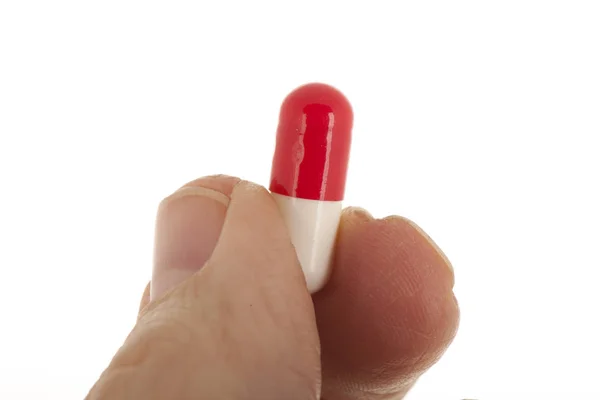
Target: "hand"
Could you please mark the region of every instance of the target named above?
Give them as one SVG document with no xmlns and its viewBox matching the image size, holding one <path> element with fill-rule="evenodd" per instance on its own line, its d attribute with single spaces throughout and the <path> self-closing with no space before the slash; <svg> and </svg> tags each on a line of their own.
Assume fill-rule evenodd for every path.
<svg viewBox="0 0 600 400">
<path fill-rule="evenodd" d="M 437 361 L 455 336 L 460 311 L 452 291 L 454 280 L 451 264 L 429 237 L 410 221 L 400 217 L 375 219 L 362 209 L 348 208 L 343 213 L 338 238 L 332 275 L 326 287 L 311 297 L 306 289 L 303 275 L 278 210 L 269 193 L 260 186 L 231 177 L 218 176 L 198 179 L 186 185 L 161 203 L 157 218 L 153 283 L 145 291 L 137 324 L 89 394 L 88 399 L 166 400 L 203 399 L 300 399 L 355 400 L 401 399 L 424 371 Z"/>
</svg>

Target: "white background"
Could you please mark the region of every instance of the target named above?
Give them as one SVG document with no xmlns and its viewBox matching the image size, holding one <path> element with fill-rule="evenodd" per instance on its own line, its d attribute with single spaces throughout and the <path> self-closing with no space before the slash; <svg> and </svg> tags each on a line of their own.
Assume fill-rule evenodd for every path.
<svg viewBox="0 0 600 400">
<path fill-rule="evenodd" d="M 400 213 L 420 223 L 446 252 L 456 268 L 456 293 L 462 308 L 462 323 L 457 339 L 442 361 L 419 382 L 409 399 L 599 399 L 600 322 L 598 282 L 600 227 L 600 14 L 597 1 L 493 1 L 285 2 L 28 1 L 2 0 L 0 10 L 0 399 L 80 399 L 84 396 L 133 325 L 141 293 L 150 276 L 154 215 L 159 200 L 187 181 L 206 174 L 229 173 L 267 185 L 279 104 L 288 91 L 305 82 L 322 81 L 339 87 L 353 103 L 356 118 L 346 203 L 366 207 L 377 216 Z"/>
</svg>

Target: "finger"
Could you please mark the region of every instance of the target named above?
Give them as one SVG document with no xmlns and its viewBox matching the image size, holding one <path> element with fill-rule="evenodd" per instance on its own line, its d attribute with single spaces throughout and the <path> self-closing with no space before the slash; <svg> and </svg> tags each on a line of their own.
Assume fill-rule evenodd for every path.
<svg viewBox="0 0 600 400">
<path fill-rule="evenodd" d="M 378 221 L 360 209 L 346 209 L 343 215 L 337 243 L 335 265 L 328 285 L 313 297 L 322 346 L 323 398 L 327 400 L 367 400 L 399 398 L 408 391 L 418 377 L 438 360 L 455 335 L 459 317 L 458 307 L 452 291 L 454 280 L 453 270 L 446 257 L 423 231 L 407 219 L 392 216 Z"/>
<path fill-rule="evenodd" d="M 151 302 L 145 309 L 136 326 L 89 395 L 87 399 L 244 398 L 279 399 L 317 399 L 319 394 L 320 371 L 319 344 L 312 301 L 283 222 L 275 204 L 266 190 L 246 182 L 239 182 L 231 191 L 229 204 L 217 245 L 202 269 Z M 175 249 L 182 249 L 180 244 L 171 242 Z M 162 226 L 172 226 L 168 220 Z M 165 247 L 167 254 L 173 249 Z"/>
<path fill-rule="evenodd" d="M 198 179 L 187 184 L 161 202 L 157 215 L 156 226 L 154 262 L 150 296 L 153 301 L 198 271 L 210 257 L 220 235 L 229 201 L 229 197 L 235 185 L 239 182 L 239 178 L 224 176 L 212 176 Z"/>
<path fill-rule="evenodd" d="M 221 299 L 221 304 L 212 308 L 223 309 L 223 303 L 229 312 L 237 311 L 244 322 L 227 330 L 240 336 L 238 340 L 246 342 L 245 351 L 252 361 L 249 365 L 253 378 L 263 388 L 251 393 L 248 398 L 289 398 L 314 399 L 319 398 L 321 377 L 320 368 L 320 348 L 312 299 L 308 291 L 303 273 L 279 210 L 271 195 L 263 188 L 248 182 L 240 182 L 234 189 L 220 239 L 204 271 L 214 290 L 206 294 L 212 298 Z"/>
</svg>

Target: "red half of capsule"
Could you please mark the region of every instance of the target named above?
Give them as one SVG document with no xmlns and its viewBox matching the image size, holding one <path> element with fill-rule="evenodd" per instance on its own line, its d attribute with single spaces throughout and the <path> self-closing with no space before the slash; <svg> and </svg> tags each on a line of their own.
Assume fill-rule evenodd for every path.
<svg viewBox="0 0 600 400">
<path fill-rule="evenodd" d="M 270 190 L 275 193 L 298 198 L 329 201 L 341 201 L 344 195 L 353 121 L 353 112 L 350 104 L 341 92 L 328 85 L 314 83 L 299 87 L 287 96 L 283 102 L 281 108 L 271 175 Z"/>
</svg>

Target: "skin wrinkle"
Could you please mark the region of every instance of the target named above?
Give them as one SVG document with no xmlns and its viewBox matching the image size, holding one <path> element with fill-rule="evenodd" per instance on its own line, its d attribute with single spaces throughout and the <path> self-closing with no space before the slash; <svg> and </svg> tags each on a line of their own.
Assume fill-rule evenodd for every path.
<svg viewBox="0 0 600 400">
<path fill-rule="evenodd" d="M 136 325 L 127 338 L 126 341 L 127 342 L 132 338 L 139 336 L 139 331 L 146 329 L 142 327 L 148 327 L 148 329 L 152 329 L 155 326 L 160 326 L 166 323 L 160 312 L 156 310 L 163 306 L 161 306 L 159 302 L 150 303 L 145 309 L 143 309 L 138 318 Z"/>
<path fill-rule="evenodd" d="M 141 316 L 142 312 L 146 306 L 149 302 L 150 298 L 150 290 L 151 284 L 152 283 L 148 282 L 143 292 L 138 311 L 138 321 Z"/>
<path fill-rule="evenodd" d="M 111 364 L 112 367 L 117 368 L 125 366 L 137 366 L 145 362 L 149 353 L 148 349 L 158 347 L 167 349 L 190 345 L 195 334 L 195 330 L 187 317 L 181 317 L 181 313 L 176 310 L 174 312 L 166 313 L 162 313 L 157 318 L 147 314 L 141 321 L 126 342 L 128 347 L 123 350 L 129 350 L 117 353 Z"/>
<path fill-rule="evenodd" d="M 414 283 L 411 291 L 397 292 L 392 292 L 391 298 L 386 299 L 385 309 L 397 309 L 396 303 L 404 303 L 410 298 L 416 298 L 412 301 L 418 306 L 413 310 L 412 319 L 417 316 L 417 321 L 422 322 L 414 325 L 417 326 L 431 326 L 430 320 L 438 321 L 442 318 L 441 311 L 437 301 L 433 301 L 433 298 L 423 293 L 425 286 L 424 282 L 428 282 L 433 274 L 433 268 L 424 268 L 425 273 L 420 275 L 419 279 L 414 279 Z M 411 328 L 411 324 L 404 322 L 398 323 L 394 314 L 386 314 L 386 321 L 388 327 L 394 328 L 394 332 L 400 328 L 408 329 L 414 334 L 426 339 L 432 339 L 434 336 L 435 328 L 431 332 L 420 329 Z M 406 279 L 403 283 L 412 283 L 413 281 Z"/>
<path fill-rule="evenodd" d="M 432 360 L 429 356 L 433 355 L 430 348 L 424 347 L 416 356 L 404 359 L 390 359 L 380 367 L 372 371 L 373 375 L 373 382 L 379 382 L 379 385 L 375 384 L 362 388 L 363 391 L 372 395 L 396 395 L 405 391 L 418 379 L 420 375 L 428 369 L 433 363 L 439 359 L 444 352 L 441 348 L 436 353 Z M 399 365 L 402 366 L 408 361 L 415 367 L 400 376 L 389 371 L 397 371 Z M 429 359 L 427 364 L 422 362 L 427 359 Z"/>
<path fill-rule="evenodd" d="M 423 275 L 424 265 L 419 265 L 414 261 L 410 250 L 414 250 L 415 246 L 409 247 L 404 243 L 399 246 L 390 254 L 390 258 L 394 257 L 392 263 L 402 265 L 411 266 L 408 268 L 404 268 L 404 273 L 401 277 L 397 274 L 397 279 L 404 281 L 395 286 L 395 287 L 401 290 L 400 296 L 405 297 L 412 297 L 419 293 L 422 289 L 424 284 Z"/>
<path fill-rule="evenodd" d="M 146 315 L 152 313 L 152 314 L 159 313 L 162 307 L 171 307 L 170 304 L 174 303 L 169 296 L 170 293 L 176 291 L 182 291 L 179 295 L 181 299 L 176 305 L 179 310 L 192 311 L 192 305 L 198 296 L 201 289 L 197 287 L 196 283 L 197 283 L 199 279 L 196 280 L 190 279 L 176 286 L 162 295 L 162 296 L 149 303 L 141 312 L 139 318 L 140 319 Z M 205 268 L 203 268 L 193 274 L 197 276 L 204 274 Z"/>
<path fill-rule="evenodd" d="M 417 341 L 425 346 L 432 346 L 430 347 L 425 347 L 424 353 L 431 352 L 432 348 L 435 348 L 435 344 L 440 343 L 440 339 L 448 336 L 452 337 L 455 331 L 454 329 L 448 329 L 444 315 L 444 305 L 449 303 L 445 298 L 438 296 L 426 296 L 421 300 L 416 301 L 413 311 L 410 318 L 403 316 L 397 322 L 393 316 L 385 320 L 386 324 L 391 331 L 399 332 L 403 332 L 403 337 L 397 339 L 405 342 L 414 343 Z M 443 347 L 445 343 L 442 343 L 438 346 Z"/>
<path fill-rule="evenodd" d="M 399 320 L 397 315 L 385 313 L 383 321 L 387 328 L 391 328 L 393 332 L 398 331 L 403 329 L 411 332 L 422 338 L 431 339 L 435 337 L 435 328 L 430 332 L 412 327 L 411 325 L 428 326 L 432 325 L 429 321 L 439 321 L 443 315 L 437 301 L 434 301 L 434 298 L 423 293 L 424 285 L 421 285 L 420 290 L 417 292 L 408 296 L 400 294 L 394 295 L 388 299 L 384 309 L 401 309 L 400 304 L 407 304 L 408 299 L 412 297 L 410 304 L 416 304 L 417 308 L 411 308 L 410 319 L 405 315 Z M 420 321 L 420 324 L 414 324 L 414 320 Z M 430 273 L 423 278 L 426 279 L 432 274 Z M 412 320 L 412 324 L 406 320 Z"/>
<path fill-rule="evenodd" d="M 393 287 L 400 288 L 409 287 L 411 290 L 389 291 L 380 294 L 381 299 L 384 303 L 383 309 L 398 309 L 394 307 L 396 303 L 406 302 L 408 297 L 416 297 L 423 291 L 424 283 L 433 273 L 432 268 L 425 268 L 426 273 L 416 277 L 407 279 L 406 277 L 396 274 L 392 274 L 393 270 L 389 269 L 389 276 L 384 276 L 384 279 L 389 282 L 389 287 Z M 432 339 L 432 333 L 426 332 L 411 328 L 407 329 L 409 324 L 398 321 L 396 316 L 388 313 L 384 313 L 383 327 L 385 331 L 398 332 L 405 330 L 410 333 L 420 336 L 421 338 Z M 407 259 L 410 252 L 405 249 L 406 245 L 402 245 L 398 251 L 398 256 L 389 258 L 396 259 Z M 428 316 L 424 310 L 423 317 Z M 390 261 L 390 263 L 396 263 L 396 261 Z M 407 341 L 410 339 L 402 338 Z M 426 310 L 431 312 L 431 309 Z"/>
<path fill-rule="evenodd" d="M 140 387 L 139 382 L 146 382 L 160 392 L 165 392 L 171 393 L 184 383 L 170 382 L 168 389 L 161 388 L 161 377 L 160 368 L 153 367 L 153 365 L 180 365 L 181 361 L 186 361 L 187 357 L 181 357 L 181 350 L 187 347 L 173 339 L 172 334 L 180 329 L 180 325 L 166 329 L 166 325 L 157 326 L 157 329 L 149 329 L 147 324 L 144 328 L 139 328 L 118 354 L 107 371 L 103 386 L 97 390 L 92 398 L 129 399 L 138 397 L 148 389 Z M 128 381 L 138 382 L 138 385 L 129 385 Z M 171 377 L 179 378 L 177 374 Z M 143 363 L 147 367 L 142 367 Z"/>
<path fill-rule="evenodd" d="M 393 234 L 383 226 L 376 243 L 365 243 L 365 247 L 371 248 L 371 253 L 382 251 L 379 249 L 386 249 L 387 253 L 384 262 L 395 265 L 409 265 L 414 264 L 411 260 L 411 249 L 416 246 L 408 246 L 406 242 L 394 240 Z M 398 270 L 389 268 L 382 271 L 373 271 L 382 275 L 381 281 L 392 281 L 392 286 L 403 291 L 402 295 L 407 296 L 418 289 L 418 285 L 420 281 L 416 268 L 404 268 L 402 274 L 398 274 Z M 374 292 L 373 287 L 381 280 L 377 279 L 373 279 L 371 285 L 365 289 L 369 292 Z M 380 219 L 374 221 L 378 226 L 382 226 Z M 386 295 L 390 287 L 385 287 Z"/>
</svg>

